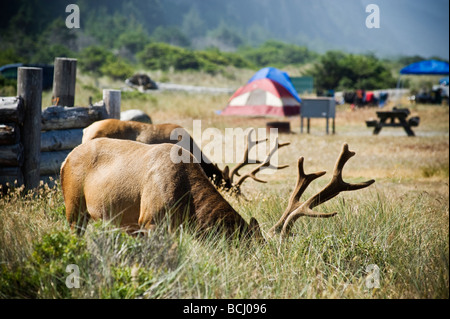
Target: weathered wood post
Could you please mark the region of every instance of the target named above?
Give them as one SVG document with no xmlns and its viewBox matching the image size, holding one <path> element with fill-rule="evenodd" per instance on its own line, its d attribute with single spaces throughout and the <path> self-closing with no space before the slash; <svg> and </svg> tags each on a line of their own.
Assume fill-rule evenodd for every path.
<svg viewBox="0 0 450 319">
<path fill-rule="evenodd" d="M 119 119 L 120 119 L 120 112 L 121 96 L 121 92 L 120 90 L 116 90 L 104 89 L 103 92 L 103 99 L 105 106 L 108 118 Z"/>
<path fill-rule="evenodd" d="M 24 111 L 23 124 L 23 129 L 21 133 L 21 142 L 23 146 L 24 161 L 22 167 L 25 189 L 30 190 L 38 187 L 40 179 L 41 131 L 42 86 L 43 76 L 42 68 L 23 67 L 18 67 L 18 73 L 17 90 L 18 96 L 22 99 Z"/>
<path fill-rule="evenodd" d="M 69 58 L 60 58 L 55 58 L 54 67 L 53 91 L 52 94 L 52 104 L 58 106 L 67 106 L 71 107 L 74 106 L 75 94 L 76 70 L 77 60 Z"/>
</svg>

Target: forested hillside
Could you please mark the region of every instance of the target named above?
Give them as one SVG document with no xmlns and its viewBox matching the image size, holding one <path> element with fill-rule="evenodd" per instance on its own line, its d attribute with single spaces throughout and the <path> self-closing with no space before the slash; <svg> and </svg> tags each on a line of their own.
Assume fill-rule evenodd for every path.
<svg viewBox="0 0 450 319">
<path fill-rule="evenodd" d="M 393 1 L 380 0 L 381 29 L 368 29 L 365 25 L 365 0 L 344 0 L 340 1 L 318 0 L 284 0 L 275 2 L 267 0 L 230 0 L 226 1 L 182 0 L 99 0 L 93 1 L 85 0 L 71 1 L 80 7 L 80 29 L 70 29 L 65 26 L 67 0 L 14 0 L 2 5 L 0 12 L 0 65 L 18 62 L 41 63 L 52 63 L 56 56 L 78 57 L 81 70 L 99 76 L 107 76 L 117 79 L 124 79 L 138 68 L 181 71 L 186 70 L 199 70 L 212 74 L 223 72 L 226 67 L 257 69 L 266 66 L 283 67 L 289 65 L 300 66 L 303 74 L 314 75 L 318 89 L 360 88 L 373 89 L 393 86 L 396 82 L 394 76 L 403 65 L 427 58 L 448 59 L 448 38 L 440 36 L 444 30 L 448 30 L 448 14 L 432 9 L 440 6 L 448 9 L 448 1 L 436 0 L 426 6 L 423 2 L 401 0 Z M 411 36 L 421 39 L 418 47 Z M 0 85 L 5 82 L 0 78 Z"/>
<path fill-rule="evenodd" d="M 212 0 L 208 1 L 200 0 L 132 0 L 126 1 L 120 0 L 70 1 L 79 5 L 81 13 L 81 27 L 83 35 L 93 37 L 106 45 L 120 45 L 120 34 L 137 30 L 140 37 L 143 33 L 172 43 L 199 49 L 213 45 L 223 50 L 232 50 L 241 45 L 259 45 L 269 39 L 277 39 L 285 42 L 306 46 L 312 50 L 322 52 L 334 49 L 355 53 L 373 52 L 379 55 L 416 55 L 429 56 L 436 55 L 448 60 L 448 17 L 449 3 L 445 0 L 424 1 L 416 0 L 377 1 L 380 11 L 381 24 L 379 29 L 369 29 L 365 27 L 366 7 L 372 1 L 364 0 L 343 0 L 339 1 L 319 0 L 282 0 L 274 2 L 267 0 L 232 0 L 224 1 Z M 2 35 L 12 32 L 17 36 L 23 34 L 30 35 L 41 34 L 58 18 L 64 19 L 66 15 L 65 11 L 68 1 L 56 0 L 14 0 L 3 4 L 0 13 L 0 28 Z"/>
</svg>

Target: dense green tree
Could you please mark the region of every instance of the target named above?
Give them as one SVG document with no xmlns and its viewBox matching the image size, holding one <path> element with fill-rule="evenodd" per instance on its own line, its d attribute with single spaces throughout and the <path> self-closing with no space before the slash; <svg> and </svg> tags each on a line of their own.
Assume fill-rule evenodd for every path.
<svg viewBox="0 0 450 319">
<path fill-rule="evenodd" d="M 288 65 L 299 66 L 315 62 L 309 73 L 315 77 L 317 87 L 321 89 L 365 88 L 369 89 L 396 85 L 393 75 L 405 65 L 425 59 L 421 56 L 408 56 L 386 60 L 380 60 L 372 54 L 349 54 L 338 51 L 330 51 L 322 55 L 310 51 L 308 47 L 271 40 L 262 42 L 270 37 L 287 38 L 279 34 L 283 30 L 290 32 L 287 21 L 273 22 L 274 17 L 287 16 L 288 5 L 280 4 L 268 18 L 260 19 L 270 4 L 261 1 L 255 6 L 256 0 L 245 2 L 233 0 L 223 2 L 198 0 L 183 1 L 139 0 L 77 0 L 81 15 L 81 29 L 68 29 L 65 25 L 67 0 L 17 0 L 7 2 L 0 11 L 0 65 L 16 62 L 29 62 L 52 63 L 56 56 L 67 56 L 78 57 L 81 71 L 118 78 L 123 78 L 133 70 L 132 63 L 141 62 L 146 68 L 166 70 L 170 68 L 177 70 L 193 69 L 206 71 L 214 74 L 223 70 L 230 65 L 240 68 L 256 68 L 271 66 L 282 68 Z M 310 13 L 303 13 L 305 27 L 315 24 L 307 23 Z M 191 50 L 186 48 L 205 48 L 209 45 L 214 48 Z"/>
<path fill-rule="evenodd" d="M 41 50 L 37 51 L 29 61 L 31 62 L 40 63 L 53 64 L 56 57 L 64 57 L 73 58 L 75 57 L 75 53 L 62 44 L 56 44 L 44 46 Z"/>
<path fill-rule="evenodd" d="M 246 32 L 246 37 L 249 45 L 254 46 L 258 46 L 262 44 L 268 37 L 272 37 L 271 32 L 260 25 L 259 25 L 255 23 L 248 28 Z"/>
<path fill-rule="evenodd" d="M 223 52 L 216 48 L 211 48 L 201 51 L 195 51 L 163 43 L 150 43 L 142 51 L 137 54 L 139 60 L 146 68 L 157 70 L 167 70 L 172 67 L 176 70 L 188 70 L 186 69 L 202 70 L 213 74 L 219 72 L 225 67 L 231 65 L 239 68 L 252 67 L 250 63 L 239 55 L 235 53 Z"/>
<path fill-rule="evenodd" d="M 205 34 L 206 27 L 204 22 L 200 16 L 199 11 L 194 7 L 192 7 L 184 16 L 183 18 L 182 29 L 185 33 L 185 34 L 191 38 L 194 38 L 202 36 Z"/>
<path fill-rule="evenodd" d="M 122 58 L 113 54 L 113 53 L 101 46 L 92 46 L 86 48 L 79 53 L 79 64 L 81 71 L 98 76 L 107 76 L 119 80 L 124 80 L 133 74 L 133 67 Z"/>
<path fill-rule="evenodd" d="M 134 70 L 132 66 L 123 59 L 117 56 L 109 56 L 107 60 L 104 62 L 100 68 L 100 72 L 101 74 L 116 80 L 120 80 L 124 81 L 127 78 L 133 75 Z"/>
<path fill-rule="evenodd" d="M 199 51 L 194 51 L 196 56 L 199 60 L 201 69 L 209 73 L 214 74 L 219 72 L 225 67 L 229 65 L 234 66 L 238 68 L 253 68 L 254 66 L 246 60 L 242 58 L 239 54 L 230 52 L 223 52 L 216 48 L 208 48 L 207 50 Z"/>
<path fill-rule="evenodd" d="M 315 85 L 320 90 L 351 89 L 377 89 L 391 87 L 395 86 L 396 82 L 392 75 L 390 70 L 378 59 L 373 54 L 364 55 L 348 54 L 338 51 L 329 51 L 321 56 L 309 73 L 315 78 Z"/>
<path fill-rule="evenodd" d="M 18 55 L 13 48 L 7 48 L 9 49 L 0 50 L 0 66 L 7 64 L 22 62 L 24 62 L 23 58 Z"/>
<path fill-rule="evenodd" d="M 75 57 L 75 52 L 77 49 L 77 33 L 75 30 L 67 28 L 63 19 L 56 19 L 51 23 L 50 23 L 41 35 L 36 36 L 37 40 L 36 42 L 38 48 L 28 60 L 29 62 L 40 63 L 48 63 L 50 64 L 54 62 L 55 57 Z"/>
<path fill-rule="evenodd" d="M 317 57 L 316 53 L 309 51 L 306 47 L 289 44 L 274 40 L 268 40 L 260 46 L 256 48 L 248 47 L 242 47 L 239 51 L 244 57 L 256 65 L 261 67 L 270 66 L 279 66 L 279 67 L 290 64 L 303 64 L 311 61 Z"/>
<path fill-rule="evenodd" d="M 190 47 L 190 40 L 178 27 L 174 26 L 168 26 L 166 27 L 162 26 L 158 26 L 153 32 L 151 37 L 154 42 L 162 42 L 167 43 L 171 45 L 185 47 Z"/>
<path fill-rule="evenodd" d="M 79 53 L 79 61 L 78 65 L 79 65 L 81 71 L 89 73 L 92 73 L 96 75 L 101 75 L 101 68 L 105 61 L 112 59 L 113 55 L 112 53 L 103 47 L 99 46 L 92 46 L 84 49 Z"/>
<path fill-rule="evenodd" d="M 319 89 L 334 89 L 338 87 L 341 80 L 344 76 L 341 72 L 339 65 L 341 60 L 345 58 L 345 53 L 338 51 L 329 51 L 322 55 L 319 59 L 310 73 L 315 79 L 315 86 Z"/>
<path fill-rule="evenodd" d="M 131 29 L 130 22 L 126 17 L 119 13 L 112 14 L 108 14 L 106 9 L 102 7 L 99 10 L 98 14 L 88 14 L 86 20 L 87 20 L 86 25 L 90 25 L 86 30 L 87 34 L 88 34 L 99 40 L 99 44 L 103 45 L 109 48 L 113 48 L 117 47 L 120 35 Z"/>
<path fill-rule="evenodd" d="M 120 35 L 117 40 L 117 44 L 119 48 L 124 48 L 128 50 L 133 54 L 135 54 L 140 51 L 150 42 L 150 38 L 146 31 L 139 24 L 135 29 L 126 31 L 121 34 Z"/>
<path fill-rule="evenodd" d="M 177 70 L 194 69 L 198 69 L 200 66 L 198 59 L 192 51 L 164 43 L 151 43 L 144 48 L 144 50 L 138 53 L 138 59 L 144 66 L 150 69 L 155 69 L 166 70 L 172 67 Z"/>
<path fill-rule="evenodd" d="M 237 30 L 234 29 L 222 21 L 217 28 L 209 32 L 208 31 L 208 36 L 216 39 L 224 46 L 230 48 L 237 48 L 244 44 L 244 40 Z"/>
</svg>

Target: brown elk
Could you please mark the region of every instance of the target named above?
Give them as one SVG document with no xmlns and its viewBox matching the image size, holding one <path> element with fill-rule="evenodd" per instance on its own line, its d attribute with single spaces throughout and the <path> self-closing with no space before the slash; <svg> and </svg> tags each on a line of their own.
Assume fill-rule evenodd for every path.
<svg viewBox="0 0 450 319">
<path fill-rule="evenodd" d="M 178 125 L 169 123 L 163 124 L 150 124 L 131 121 L 122 121 L 114 119 L 108 119 L 95 122 L 83 130 L 82 144 L 90 140 L 103 137 L 135 141 L 147 144 L 157 144 L 166 143 L 177 144 L 183 137 L 189 139 L 187 149 L 194 154 L 200 154 L 201 159 L 198 160 L 205 173 L 217 186 L 222 185 L 228 189 L 232 187 L 229 177 L 226 175 L 202 153 L 200 149 L 192 138 L 185 129 Z"/>
<path fill-rule="evenodd" d="M 165 144 L 148 145 L 131 141 L 104 138 L 100 138 L 79 145 L 68 155 L 61 168 L 61 180 L 67 219 L 72 228 L 77 228 L 80 233 L 90 218 L 95 219 L 114 220 L 117 224 L 130 232 L 140 229 L 152 229 L 166 220 L 170 221 L 170 229 L 174 230 L 186 220 L 195 227 L 199 234 L 221 229 L 229 236 L 236 235 L 261 239 L 263 238 L 258 222 L 253 217 L 248 224 L 222 196 L 210 182 L 198 163 L 193 163 L 193 155 L 189 153 L 189 163 L 183 162 L 175 164 L 172 156 L 179 153 L 182 148 L 177 145 Z M 300 202 L 300 197 L 311 182 L 326 173 L 305 174 L 303 168 L 303 158 L 298 159 L 298 177 L 296 186 L 290 198 L 288 207 L 278 222 L 269 230 L 268 235 L 279 234 L 283 237 L 287 236 L 295 220 L 301 216 L 318 217 L 324 218 L 333 216 L 337 213 L 324 213 L 313 211 L 314 207 L 332 198 L 341 192 L 364 188 L 372 184 L 374 180 L 356 184 L 350 184 L 343 181 L 342 170 L 344 165 L 355 153 L 348 150 L 345 143 L 336 164 L 332 180 L 321 191 L 304 202 Z M 264 160 L 258 167 L 268 166 Z"/>
<path fill-rule="evenodd" d="M 243 182 L 249 177 L 258 182 L 266 183 L 253 174 L 249 175 L 245 175 L 235 182 L 234 181 L 235 176 L 240 176 L 239 171 L 242 167 L 251 164 L 260 164 L 261 161 L 249 159 L 249 149 L 262 142 L 267 141 L 266 139 L 253 141 L 251 137 L 252 130 L 247 134 L 246 139 L 245 152 L 242 160 L 231 170 L 227 166 L 222 170 L 215 164 L 210 161 L 200 149 L 186 130 L 180 126 L 175 124 L 149 124 L 132 121 L 122 121 L 114 119 L 106 119 L 92 124 L 83 130 L 83 137 L 82 142 L 84 143 L 90 140 L 103 137 L 136 141 L 148 144 L 155 144 L 168 143 L 177 144 L 181 138 L 188 140 L 187 145 L 181 145 L 194 154 L 199 154 L 199 161 L 202 168 L 216 186 L 221 186 L 227 190 L 232 188 L 238 193 Z M 270 158 L 267 157 L 265 166 L 269 167 Z M 290 143 L 279 144 L 279 148 L 287 145 Z M 276 150 L 276 148 L 272 150 L 271 157 Z M 279 169 L 286 167 L 288 165 L 277 167 Z"/>
</svg>

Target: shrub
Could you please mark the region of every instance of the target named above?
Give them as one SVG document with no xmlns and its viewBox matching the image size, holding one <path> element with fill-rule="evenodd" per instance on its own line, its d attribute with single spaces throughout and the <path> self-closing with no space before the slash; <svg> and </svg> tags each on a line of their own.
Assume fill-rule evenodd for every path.
<svg viewBox="0 0 450 319">
<path fill-rule="evenodd" d="M 237 53 L 229 52 L 221 52 L 222 56 L 226 58 L 232 66 L 239 68 L 256 68 L 256 66 L 250 61 L 244 58 L 241 54 Z"/>
<path fill-rule="evenodd" d="M 184 47 L 189 47 L 191 43 L 189 39 L 178 27 L 174 26 L 169 26 L 165 27 L 159 26 L 152 32 L 152 38 L 155 42 L 159 42 L 170 43 L 168 44 Z"/>
<path fill-rule="evenodd" d="M 53 44 L 55 45 L 50 45 L 46 46 L 37 52 L 33 57 L 33 61 L 37 62 L 38 63 L 46 63 L 53 64 L 55 57 L 69 57 L 74 56 L 74 52 L 65 46 L 60 44 Z"/>
<path fill-rule="evenodd" d="M 107 60 L 113 58 L 113 54 L 104 48 L 100 46 L 92 46 L 86 48 L 80 52 L 79 57 L 79 64 L 81 71 L 88 73 L 92 73 L 98 75 L 102 74 L 101 73 L 100 69 Z"/>
<path fill-rule="evenodd" d="M 117 80 L 123 80 L 133 74 L 133 67 L 122 58 L 116 56 L 105 48 L 98 46 L 94 46 L 84 49 L 79 56 L 79 61 L 80 69 L 84 72 L 91 73 L 98 76 L 107 76 Z"/>
<path fill-rule="evenodd" d="M 114 56 L 109 58 L 101 67 L 100 70 L 101 74 L 112 78 L 116 80 L 124 80 L 129 77 L 132 76 L 134 71 L 131 65 L 126 62 L 121 58 Z"/>
<path fill-rule="evenodd" d="M 24 59 L 19 56 L 14 49 L 10 48 L 7 48 L 9 49 L 0 50 L 0 66 L 8 64 L 16 63 L 20 62 L 24 62 Z"/>
<path fill-rule="evenodd" d="M 33 252 L 28 260 L 20 266 L 14 266 L 10 269 L 5 263 L 0 267 L 0 285 L 2 289 L 0 297 L 13 298 L 34 298 L 41 297 L 46 298 L 50 297 L 67 298 L 71 296 L 70 290 L 66 285 L 65 281 L 69 273 L 66 272 L 66 267 L 71 264 L 81 265 L 85 264 L 89 257 L 84 240 L 68 232 L 58 232 L 44 235 L 41 241 L 35 243 Z"/>
<path fill-rule="evenodd" d="M 253 48 L 245 47 L 240 49 L 240 51 L 245 58 L 254 64 L 259 67 L 264 67 L 269 65 L 278 66 L 282 66 L 290 64 L 303 64 L 311 61 L 317 58 L 317 54 L 308 50 L 306 47 L 283 43 L 279 41 L 269 40 L 257 48 Z"/>
<path fill-rule="evenodd" d="M 171 67 L 177 70 L 196 69 L 200 69 L 200 64 L 198 59 L 192 51 L 164 43 L 151 43 L 144 48 L 144 50 L 138 53 L 138 58 L 145 67 L 155 70 L 167 70 Z"/>
<path fill-rule="evenodd" d="M 395 86 L 395 81 L 389 69 L 379 60 L 373 55 L 370 54 L 366 55 L 348 54 L 338 51 L 329 51 L 321 56 L 319 60 L 308 73 L 315 78 L 315 84 L 318 89 L 365 89 L 367 90 L 387 88 Z"/>
<path fill-rule="evenodd" d="M 202 70 L 208 73 L 214 74 L 222 70 L 223 67 L 231 65 L 240 68 L 254 67 L 251 63 L 243 58 L 238 54 L 234 53 L 222 52 L 216 48 L 212 48 L 200 51 L 194 51 L 171 45 L 164 43 L 152 43 L 147 45 L 144 50 L 138 53 L 138 58 L 143 65 L 148 68 L 154 70 L 167 70 L 172 67 L 176 70 Z"/>
<path fill-rule="evenodd" d="M 140 27 L 135 30 L 130 30 L 123 33 L 119 36 L 118 40 L 118 46 L 125 48 L 134 54 L 144 49 L 146 43 L 150 41 L 148 34 Z"/>
</svg>

